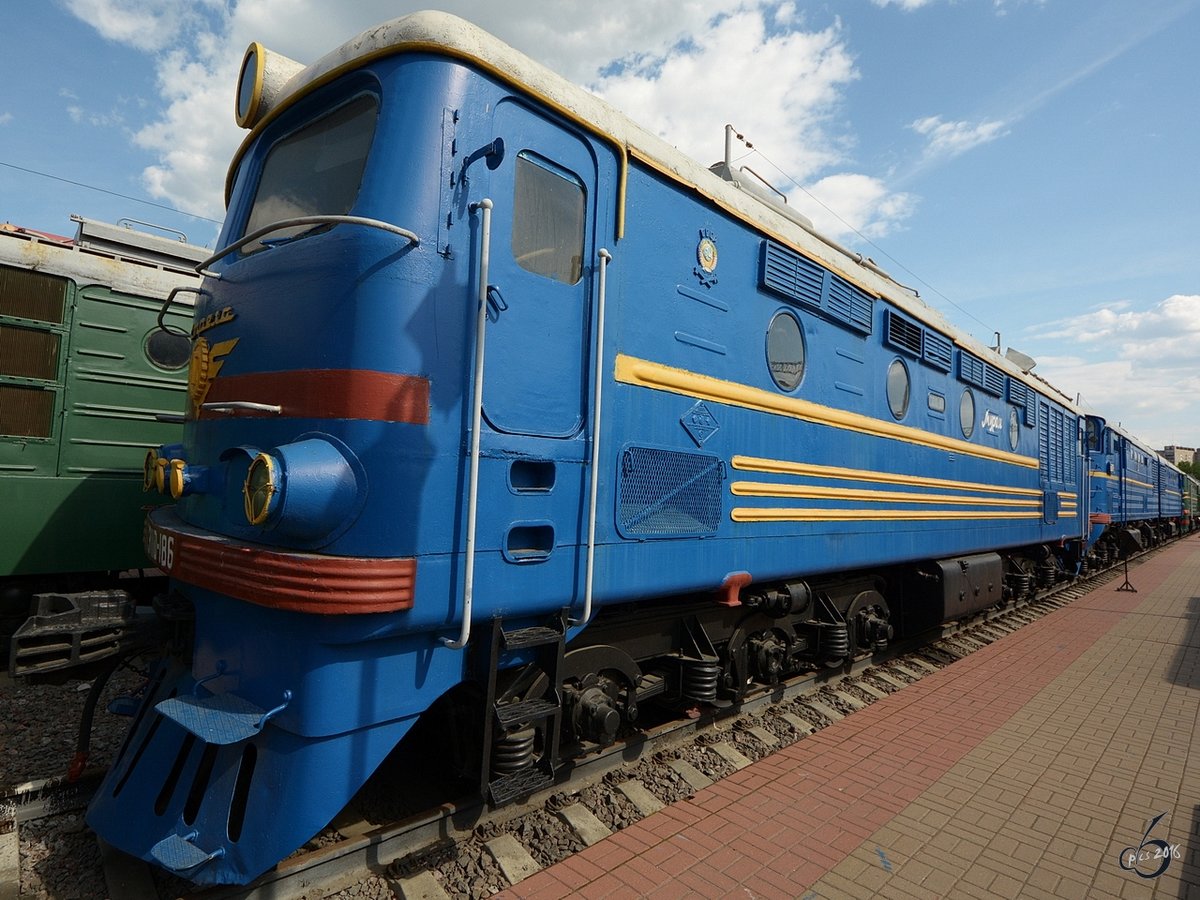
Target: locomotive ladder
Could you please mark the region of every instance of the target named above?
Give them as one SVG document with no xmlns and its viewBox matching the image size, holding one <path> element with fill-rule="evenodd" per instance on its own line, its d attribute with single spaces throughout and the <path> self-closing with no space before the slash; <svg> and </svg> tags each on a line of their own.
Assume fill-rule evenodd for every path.
<svg viewBox="0 0 1200 900">
<path fill-rule="evenodd" d="M 548 625 L 504 630 L 501 617 L 493 619 L 491 638 L 477 663 L 485 670 L 478 673 L 485 690 L 480 787 L 482 797 L 498 807 L 553 785 L 559 762 L 560 731 L 562 712 L 560 684 L 567 626 L 567 612 L 564 608 Z M 521 660 L 534 664 L 547 678 L 549 686 L 546 696 L 520 699 L 521 680 L 499 697 L 498 685 L 500 668 L 511 665 L 518 653 Z M 540 755 L 535 749 L 540 739 Z M 484 650 L 481 641 L 476 649 Z"/>
</svg>

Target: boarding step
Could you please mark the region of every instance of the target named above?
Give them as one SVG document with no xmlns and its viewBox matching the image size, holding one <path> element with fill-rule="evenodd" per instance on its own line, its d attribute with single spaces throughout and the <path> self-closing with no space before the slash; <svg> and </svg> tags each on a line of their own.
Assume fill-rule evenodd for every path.
<svg viewBox="0 0 1200 900">
<path fill-rule="evenodd" d="M 179 696 L 162 701 L 155 706 L 158 712 L 209 744 L 224 745 L 236 744 L 259 734 L 267 712 L 248 701 L 229 692 L 200 698 L 192 695 Z"/>
<path fill-rule="evenodd" d="M 191 841 L 198 835 L 194 832 L 186 837 L 173 834 L 159 842 L 151 849 L 150 854 L 163 868 L 176 873 L 186 873 L 214 859 L 224 855 L 224 847 L 210 852 L 205 851 Z"/>
<path fill-rule="evenodd" d="M 534 765 L 506 775 L 490 782 L 488 788 L 491 801 L 497 807 L 505 805 L 513 801 L 530 795 L 540 790 L 553 786 L 555 780 L 553 774 L 540 765 Z"/>
<path fill-rule="evenodd" d="M 540 698 L 510 703 L 498 704 L 495 709 L 497 721 L 504 730 L 508 730 L 515 726 L 543 720 L 559 712 L 560 707 L 557 702 Z"/>
<path fill-rule="evenodd" d="M 505 649 L 510 650 L 522 649 L 556 644 L 563 639 L 563 632 L 552 627 L 542 626 L 533 626 L 502 633 L 502 639 Z"/>
</svg>

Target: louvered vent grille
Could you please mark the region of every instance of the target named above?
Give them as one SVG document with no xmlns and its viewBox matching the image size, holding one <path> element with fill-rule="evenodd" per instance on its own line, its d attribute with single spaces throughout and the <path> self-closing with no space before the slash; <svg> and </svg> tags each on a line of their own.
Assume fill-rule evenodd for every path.
<svg viewBox="0 0 1200 900">
<path fill-rule="evenodd" d="M 959 376 L 965 382 L 980 388 L 984 388 L 984 374 L 985 364 L 979 359 L 967 353 L 959 351 Z"/>
<path fill-rule="evenodd" d="M 923 331 L 921 327 L 899 316 L 889 310 L 887 317 L 887 341 L 893 346 L 906 351 L 918 357 L 922 356 L 922 339 Z"/>
<path fill-rule="evenodd" d="M 763 262 L 760 281 L 763 286 L 799 303 L 820 308 L 825 272 L 820 266 L 796 253 L 770 241 L 764 241 Z"/>
<path fill-rule="evenodd" d="M 0 385 L 0 435 L 23 437 L 50 437 L 52 433 L 52 418 L 55 396 L 54 391 L 10 385 Z"/>
<path fill-rule="evenodd" d="M 945 372 L 949 372 L 952 367 L 952 344 L 950 340 L 940 335 L 930 331 L 924 331 L 924 361 L 931 366 Z"/>
<path fill-rule="evenodd" d="M 857 330 L 867 333 L 872 332 L 873 300 L 848 282 L 836 276 L 831 276 L 827 305 L 830 315 Z"/>
<path fill-rule="evenodd" d="M 721 486 L 723 475 L 719 458 L 707 455 L 632 446 L 623 453 L 619 502 L 619 523 L 622 534 L 640 537 L 659 537 L 716 533 L 721 516 Z"/>
<path fill-rule="evenodd" d="M 1008 397 L 1011 402 L 1018 406 L 1027 406 L 1029 401 L 1029 390 L 1027 386 L 1020 382 L 1010 379 L 1008 380 Z"/>
<path fill-rule="evenodd" d="M 870 334 L 873 329 L 874 299 L 847 281 L 826 271 L 823 267 L 790 249 L 770 241 L 764 241 L 759 285 L 776 293 L 793 302 L 822 310 L 829 318 L 865 334 Z"/>
<path fill-rule="evenodd" d="M 47 380 L 57 379 L 60 335 L 53 332 L 10 326 L 0 326 L 0 375 Z"/>
<path fill-rule="evenodd" d="M 1005 390 L 1006 378 L 1002 372 L 989 364 L 984 363 L 984 382 L 983 389 L 987 392 L 997 397 L 1003 397 Z"/>
<path fill-rule="evenodd" d="M 63 323 L 67 288 L 67 280 L 31 271 L 0 266 L 0 315 L 17 317 L 57 324 Z"/>
</svg>

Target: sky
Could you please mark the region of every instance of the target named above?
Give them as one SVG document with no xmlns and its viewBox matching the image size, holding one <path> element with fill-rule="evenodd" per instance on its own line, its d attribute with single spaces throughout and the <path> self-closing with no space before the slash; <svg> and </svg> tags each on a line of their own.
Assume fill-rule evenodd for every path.
<svg viewBox="0 0 1200 900">
<path fill-rule="evenodd" d="M 589 90 L 706 165 L 723 157 L 726 122 L 746 137 L 735 155 L 774 184 L 826 234 L 873 259 L 954 323 L 988 345 L 1014 347 L 1039 361 L 1034 373 L 1154 446 L 1200 446 L 1200 73 L 1192 56 L 1200 41 L 1200 0 L 608 0 L 445 0 L 436 7 L 465 17 Z M 251 41 L 308 64 L 361 30 L 429 4 L 403 0 L 9 0 L 0 7 L 0 222 L 73 235 L 72 213 L 110 221 L 128 218 L 184 233 L 192 242 L 213 247 L 222 217 L 225 168 L 244 134 L 233 122 L 233 92 L 243 53 Z"/>
</svg>

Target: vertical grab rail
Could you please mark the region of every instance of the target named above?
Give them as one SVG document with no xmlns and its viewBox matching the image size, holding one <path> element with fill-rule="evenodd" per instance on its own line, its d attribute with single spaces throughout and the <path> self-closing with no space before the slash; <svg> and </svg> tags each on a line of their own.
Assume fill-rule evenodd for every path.
<svg viewBox="0 0 1200 900">
<path fill-rule="evenodd" d="M 470 638 L 473 595 L 478 493 L 478 483 L 485 347 L 489 283 L 491 213 L 494 205 L 490 199 L 484 199 L 471 206 L 471 210 L 482 209 L 480 258 L 479 265 L 479 306 L 477 315 L 472 406 L 472 421 L 468 492 L 466 537 L 461 630 L 457 641 L 443 636 L 442 643 L 450 649 L 463 649 Z"/>
<path fill-rule="evenodd" d="M 599 470 L 601 413 L 602 408 L 606 281 L 607 266 L 612 259 L 611 253 L 603 248 L 598 251 L 599 263 L 596 341 L 593 380 L 594 385 L 593 400 L 590 488 L 586 566 L 584 612 L 582 618 L 568 620 L 573 625 L 587 624 L 591 617 L 594 573 L 595 539 Z"/>
</svg>

